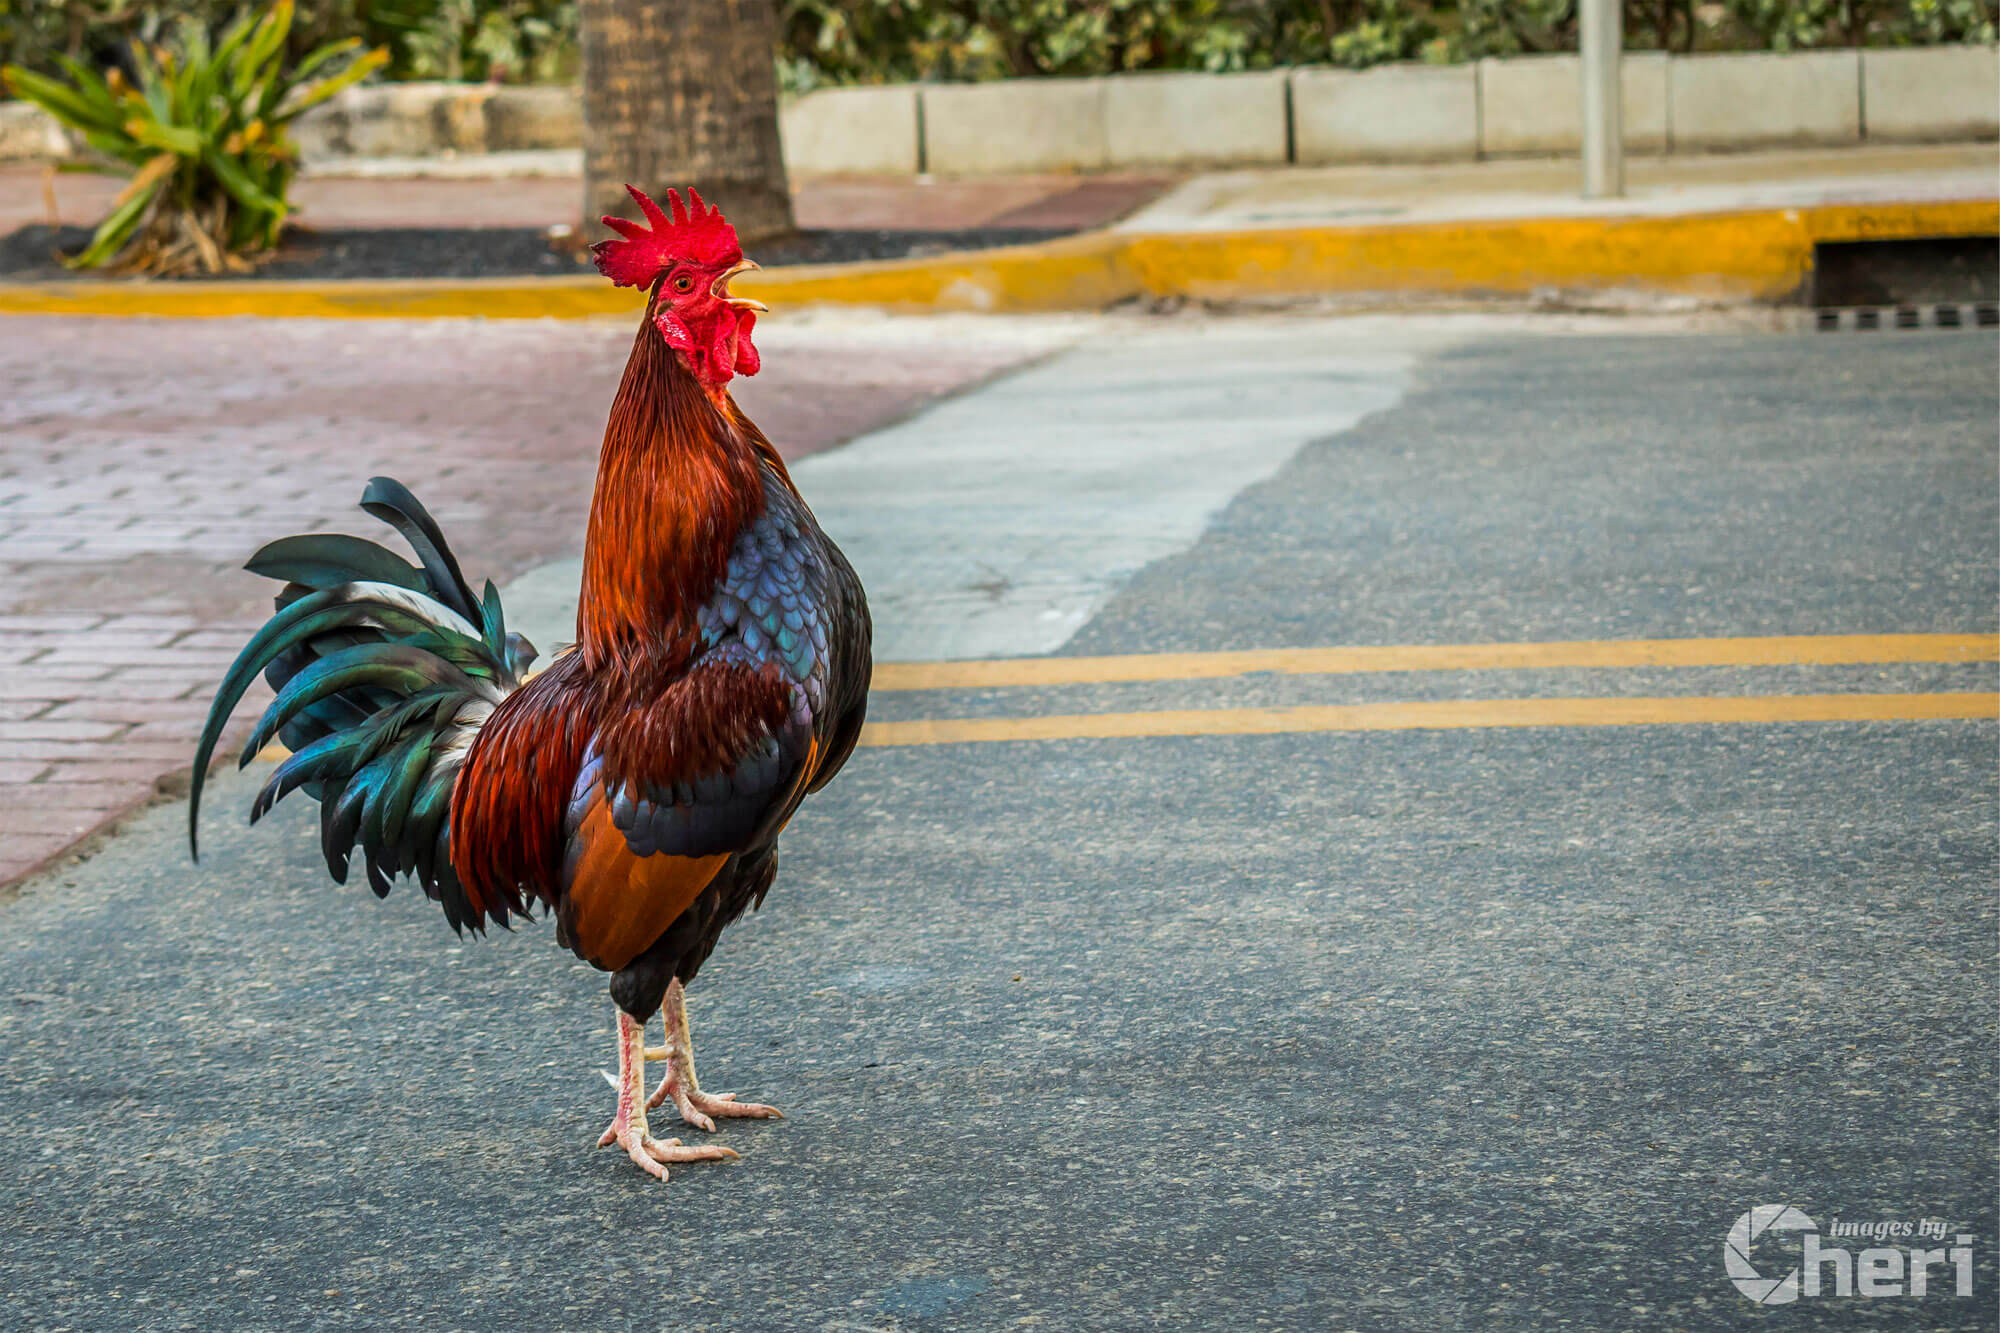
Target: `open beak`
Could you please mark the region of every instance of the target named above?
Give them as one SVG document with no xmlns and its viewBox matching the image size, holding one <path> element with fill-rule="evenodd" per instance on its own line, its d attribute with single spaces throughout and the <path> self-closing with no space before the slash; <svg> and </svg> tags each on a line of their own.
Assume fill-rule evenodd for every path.
<svg viewBox="0 0 2000 1333">
<path fill-rule="evenodd" d="M 768 306 L 754 299 L 729 295 L 728 282 L 740 273 L 757 270 L 760 266 L 753 261 L 744 259 L 718 277 L 712 285 L 711 294 L 734 308 L 768 314 Z"/>
</svg>

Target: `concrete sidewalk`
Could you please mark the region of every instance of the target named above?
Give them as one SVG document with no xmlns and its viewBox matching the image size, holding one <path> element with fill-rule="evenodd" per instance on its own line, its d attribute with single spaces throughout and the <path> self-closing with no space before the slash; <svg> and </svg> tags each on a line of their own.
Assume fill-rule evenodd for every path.
<svg viewBox="0 0 2000 1333">
<path fill-rule="evenodd" d="M 2000 191 L 2000 144 L 1982 143 L 1895 147 L 1866 147 L 1698 156 L 1628 158 L 1626 196 L 1588 201 L 1580 197 L 1580 168 L 1574 160 L 1537 159 L 1426 166 L 1358 166 L 1249 170 L 1209 173 L 1189 179 L 1117 225 L 1124 234 L 1159 234 L 1275 228 L 1350 228 L 1391 223 L 1431 223 L 1569 217 L 1653 217 L 1858 204 L 1903 203 L 1991 199 Z"/>
</svg>

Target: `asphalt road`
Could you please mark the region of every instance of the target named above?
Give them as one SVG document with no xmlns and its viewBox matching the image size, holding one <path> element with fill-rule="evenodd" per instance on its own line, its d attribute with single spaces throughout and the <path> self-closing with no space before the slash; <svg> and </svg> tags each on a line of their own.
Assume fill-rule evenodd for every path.
<svg viewBox="0 0 2000 1333">
<path fill-rule="evenodd" d="M 158 806 L 96 852 L 0 904 L 1 1325 L 26 1327 L 934 1328 L 1992 1328 L 1996 1318 L 1996 723 L 1976 720 L 1201 736 L 868 748 L 793 824 L 770 902 L 725 938 L 690 999 L 705 1082 L 781 1105 L 788 1120 L 723 1128 L 740 1163 L 678 1168 L 664 1187 L 591 1144 L 609 1116 L 610 1010 L 599 978 L 536 930 L 459 945 L 427 901 L 323 884 L 308 808 L 244 831 L 245 780 L 217 783 L 198 871 L 184 861 L 181 807 Z M 1564 337 L 1475 326 L 1404 338 L 1393 404 L 1253 475 L 1190 542 L 1096 593 L 1067 654 L 1394 643 L 1994 631 L 2000 574 L 1994 337 L 1983 335 Z M 1933 664 L 1280 676 L 879 695 L 877 717 L 1008 716 L 1439 697 L 1992 691 L 1993 664 Z M 1973 1295 L 1958 1299 L 1941 1267 L 1926 1298 L 1819 1295 L 1765 1310 L 1730 1285 L 1722 1256 L 1732 1221 L 1764 1204 L 1791 1204 L 1820 1223 L 1938 1219 L 1974 1241 Z M 1775 1274 L 1787 1251 L 1771 1237 L 1752 1256 Z"/>
</svg>

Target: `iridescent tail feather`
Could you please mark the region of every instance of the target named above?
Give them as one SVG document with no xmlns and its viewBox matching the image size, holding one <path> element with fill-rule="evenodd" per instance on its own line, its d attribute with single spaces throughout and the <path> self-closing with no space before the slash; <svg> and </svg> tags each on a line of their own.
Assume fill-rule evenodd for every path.
<svg viewBox="0 0 2000 1333">
<path fill-rule="evenodd" d="M 340 534 L 299 535 L 272 542 L 247 562 L 250 571 L 283 581 L 275 615 L 254 635 L 225 676 L 212 705 L 193 764 L 189 821 L 190 850 L 197 855 L 196 820 L 209 761 L 235 706 L 261 672 L 276 693 L 240 752 L 243 767 L 275 738 L 291 751 L 252 802 L 253 824 L 291 791 L 303 789 L 321 802 L 322 848 L 330 874 L 344 884 L 357 847 L 373 892 L 385 896 L 395 875 L 411 873 L 456 929 L 508 923 L 528 910 L 518 898 L 480 910 L 469 901 L 451 867 L 451 791 L 478 729 L 501 700 L 518 688 L 536 654 L 531 644 L 506 630 L 499 596 L 491 583 L 475 598 L 439 528 L 420 502 L 397 481 L 379 477 L 368 482 L 361 507 L 398 530 L 418 557 L 418 566 L 374 543 Z"/>
</svg>

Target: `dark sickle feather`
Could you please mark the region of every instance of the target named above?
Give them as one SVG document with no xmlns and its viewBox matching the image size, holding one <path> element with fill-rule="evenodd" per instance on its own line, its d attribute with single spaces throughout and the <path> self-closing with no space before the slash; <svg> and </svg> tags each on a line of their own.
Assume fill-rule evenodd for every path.
<svg viewBox="0 0 2000 1333">
<path fill-rule="evenodd" d="M 372 515 L 396 528 L 420 557 L 435 596 L 473 624 L 481 622 L 480 608 L 437 524 L 421 503 L 399 481 L 380 476 L 370 479 L 360 505 Z"/>
</svg>

